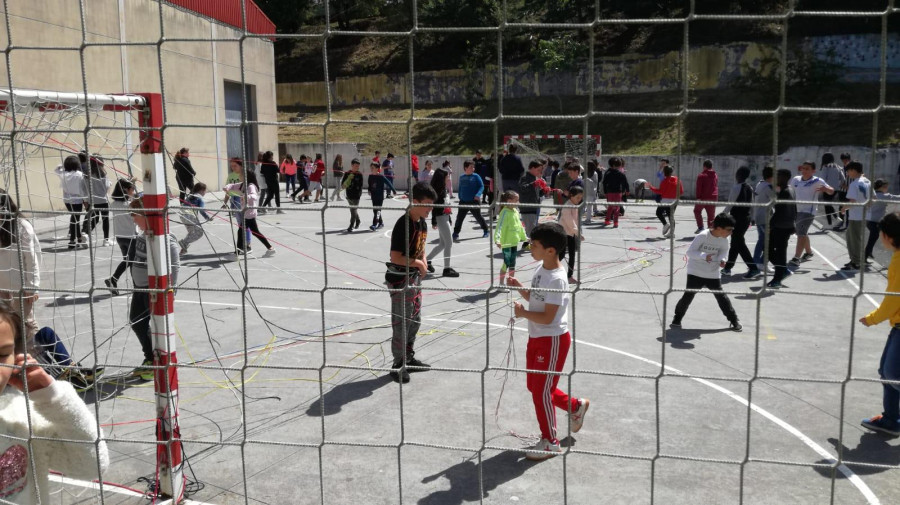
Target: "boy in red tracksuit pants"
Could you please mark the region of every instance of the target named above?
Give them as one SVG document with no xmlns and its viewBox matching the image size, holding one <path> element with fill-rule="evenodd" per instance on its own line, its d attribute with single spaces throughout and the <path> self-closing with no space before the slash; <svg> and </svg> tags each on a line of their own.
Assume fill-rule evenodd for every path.
<svg viewBox="0 0 900 505">
<path fill-rule="evenodd" d="M 571 342 L 567 321 L 569 300 L 567 273 L 560 263 L 566 251 L 567 237 L 564 228 L 556 222 L 546 222 L 535 226 L 531 234 L 531 256 L 543 264 L 534 273 L 531 284 L 531 290 L 518 290 L 522 297 L 529 302 L 527 310 L 521 303 L 515 302 L 515 316 L 528 319 L 529 339 L 526 354 L 527 367 L 528 371 L 547 372 L 559 372 L 563 369 Z M 527 377 L 527 386 L 532 395 L 542 438 L 537 444 L 527 449 L 526 458 L 530 460 L 542 460 L 550 458 L 561 452 L 557 431 L 555 406 L 570 413 L 571 432 L 579 432 L 590 404 L 588 399 L 576 399 L 557 388 L 560 375 L 528 372 Z M 516 288 L 523 287 L 517 278 L 507 278 L 507 285 Z"/>
<path fill-rule="evenodd" d="M 698 175 L 696 183 L 696 191 L 695 198 L 698 200 L 713 201 L 718 201 L 718 177 L 713 167 L 711 160 L 706 159 L 703 163 L 703 171 Z M 704 224 L 702 218 L 702 212 L 705 208 L 707 215 L 707 224 L 711 228 L 716 213 L 714 204 L 695 204 L 694 209 L 694 214 L 698 228 L 695 234 L 704 230 Z"/>
</svg>

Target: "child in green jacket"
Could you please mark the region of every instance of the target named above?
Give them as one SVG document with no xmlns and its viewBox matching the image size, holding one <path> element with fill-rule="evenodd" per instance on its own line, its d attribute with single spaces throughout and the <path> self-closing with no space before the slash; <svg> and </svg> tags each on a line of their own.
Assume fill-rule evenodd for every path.
<svg viewBox="0 0 900 505">
<path fill-rule="evenodd" d="M 519 211 L 516 206 L 519 202 L 519 196 L 517 192 L 510 190 L 502 192 L 500 200 L 501 208 L 494 234 L 494 240 L 498 248 L 502 249 L 504 261 L 500 274 L 500 285 L 505 285 L 507 275 L 512 279 L 515 275 L 515 268 L 518 244 L 528 239 Z"/>
</svg>

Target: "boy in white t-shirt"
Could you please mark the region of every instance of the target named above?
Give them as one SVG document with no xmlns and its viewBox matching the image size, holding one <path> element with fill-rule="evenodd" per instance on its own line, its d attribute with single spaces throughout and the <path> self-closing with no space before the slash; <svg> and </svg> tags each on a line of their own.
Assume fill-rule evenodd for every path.
<svg viewBox="0 0 900 505">
<path fill-rule="evenodd" d="M 720 268 L 725 266 L 729 248 L 728 238 L 732 233 L 736 223 L 734 217 L 725 213 L 720 213 L 714 218 L 712 227 L 698 233 L 695 237 L 686 253 L 688 259 L 686 290 L 698 290 L 706 288 L 713 292 L 720 308 L 730 323 L 730 330 L 740 332 L 742 328 L 737 315 L 727 295 L 723 292 L 720 277 Z M 677 329 L 681 327 L 682 319 L 694 298 L 695 292 L 685 291 L 676 305 L 674 317 L 670 326 Z"/>
<path fill-rule="evenodd" d="M 863 241 L 865 230 L 865 206 L 843 206 L 841 212 L 845 213 L 847 227 L 845 236 L 848 253 L 850 261 L 840 269 L 846 272 L 857 272 L 865 261 Z M 847 189 L 846 198 L 849 203 L 868 203 L 870 192 L 870 182 L 863 174 L 863 168 L 861 163 L 857 161 L 852 161 L 846 166 L 847 180 Z"/>
<path fill-rule="evenodd" d="M 530 290 L 518 290 L 522 297 L 529 302 L 527 310 L 521 303 L 515 302 L 515 317 L 528 319 L 529 339 L 526 354 L 527 370 L 543 372 L 562 372 L 571 342 L 571 337 L 568 331 L 568 313 L 569 297 L 566 270 L 560 265 L 565 253 L 567 241 L 566 232 L 560 224 L 551 222 L 536 225 L 531 234 L 531 256 L 543 264 L 534 273 Z M 557 431 L 555 406 L 570 413 L 571 432 L 579 432 L 590 404 L 588 399 L 576 399 L 557 388 L 559 374 L 527 373 L 527 386 L 532 396 L 542 438 L 537 444 L 527 449 L 526 458 L 530 460 L 542 460 L 550 458 L 561 452 Z M 510 278 L 506 281 L 508 286 L 522 288 L 521 282 L 515 278 Z"/>
<path fill-rule="evenodd" d="M 809 261 L 813 256 L 808 231 L 816 215 L 817 207 L 816 203 L 800 203 L 805 202 L 813 202 L 817 200 L 818 194 L 823 192 L 830 195 L 834 194 L 835 190 L 822 179 L 814 175 L 817 166 L 814 161 L 805 161 L 799 168 L 801 175 L 795 177 L 789 182 L 795 193 L 797 202 L 797 215 L 795 225 L 797 240 L 795 255 L 790 261 L 791 265 L 798 266 L 801 261 Z"/>
</svg>

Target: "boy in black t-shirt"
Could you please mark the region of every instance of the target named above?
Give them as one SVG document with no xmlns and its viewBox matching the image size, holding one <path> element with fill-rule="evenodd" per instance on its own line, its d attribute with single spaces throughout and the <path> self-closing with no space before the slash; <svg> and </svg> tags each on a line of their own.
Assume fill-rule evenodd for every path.
<svg viewBox="0 0 900 505">
<path fill-rule="evenodd" d="M 390 375 L 395 381 L 405 383 L 410 382 L 408 368 L 412 367 L 416 371 L 426 371 L 429 366 L 414 357 L 414 345 L 421 318 L 421 294 L 420 281 L 427 271 L 425 248 L 427 233 L 427 223 L 425 219 L 431 211 L 431 207 L 412 206 L 396 222 L 391 237 L 390 260 L 387 264 L 386 285 L 390 288 L 392 332 L 391 350 L 394 359 Z M 412 204 L 433 204 L 437 197 L 435 190 L 428 183 L 420 182 L 412 186 Z"/>
</svg>

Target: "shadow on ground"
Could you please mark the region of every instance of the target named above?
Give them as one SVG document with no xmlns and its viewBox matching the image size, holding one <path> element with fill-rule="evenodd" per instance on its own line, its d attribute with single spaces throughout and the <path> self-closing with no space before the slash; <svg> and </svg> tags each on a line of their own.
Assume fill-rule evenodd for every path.
<svg viewBox="0 0 900 505">
<path fill-rule="evenodd" d="M 871 466 L 867 465 L 874 465 L 897 466 L 900 462 L 900 453 L 896 445 L 892 445 L 888 442 L 897 438 L 875 433 L 865 433 L 860 437 L 859 442 L 855 448 L 849 448 L 841 444 L 834 437 L 827 440 L 834 446 L 836 451 L 840 450 L 845 465 L 858 475 L 869 475 L 884 472 L 891 468 Z M 817 473 L 831 480 L 833 474 L 835 478 L 843 479 L 847 476 L 835 469 L 820 467 L 814 467 Z M 819 460 L 818 464 L 832 464 L 833 460 Z M 865 465 L 853 464 L 855 463 L 865 463 Z"/>
<path fill-rule="evenodd" d="M 393 382 L 390 376 L 385 374 L 381 376 L 365 380 L 355 380 L 337 385 L 323 395 L 324 403 L 324 411 L 320 401 L 313 401 L 307 410 L 306 415 L 314 417 L 333 415 L 339 413 L 346 404 L 369 397 L 378 389 Z"/>
<path fill-rule="evenodd" d="M 470 459 L 450 467 L 436 474 L 424 478 L 421 483 L 429 483 L 443 477 L 449 481 L 450 489 L 436 491 L 418 501 L 418 505 L 458 505 L 464 503 L 482 501 L 480 489 L 483 489 L 485 499 L 494 490 L 501 485 L 522 476 L 526 471 L 538 463 L 525 459 L 525 453 L 516 451 L 506 451 L 483 460 L 479 466 L 477 459 Z M 479 487 L 479 475 L 484 479 Z"/>
<path fill-rule="evenodd" d="M 707 334 L 731 332 L 730 327 L 725 327 L 718 329 L 670 329 L 666 331 L 665 337 L 657 337 L 657 341 L 668 343 L 674 349 L 692 349 L 696 346 L 689 341 L 702 339 L 702 335 Z"/>
</svg>

